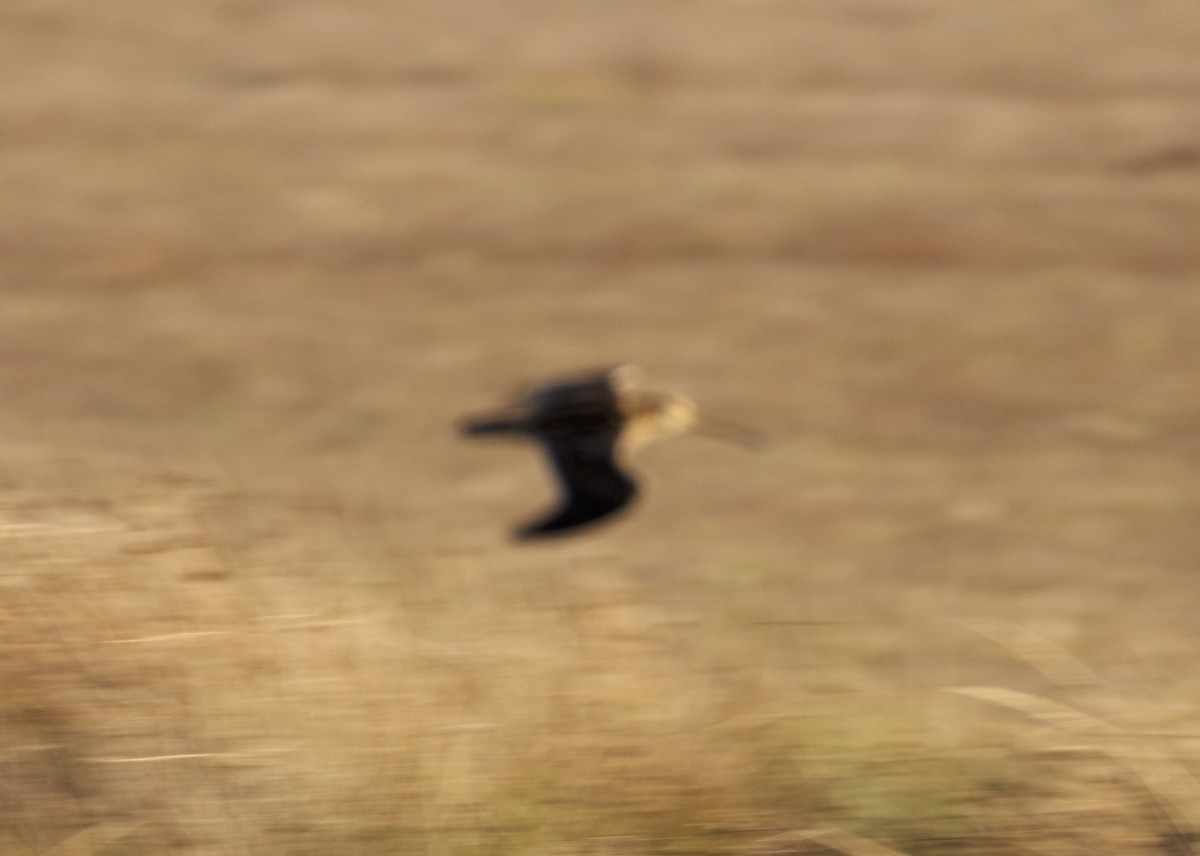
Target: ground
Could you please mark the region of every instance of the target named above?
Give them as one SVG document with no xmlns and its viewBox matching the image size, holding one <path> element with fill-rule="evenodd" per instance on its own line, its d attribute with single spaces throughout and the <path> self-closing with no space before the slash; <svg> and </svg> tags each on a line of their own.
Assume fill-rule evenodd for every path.
<svg viewBox="0 0 1200 856">
<path fill-rule="evenodd" d="M 0 849 L 7 854 L 605 854 L 1185 854 L 1200 846 L 1200 623 L 1200 409 L 1194 387 L 1200 372 L 1200 16 L 1192 1 L 1017 0 L 989 5 L 930 0 L 577 2 L 227 0 L 202 4 L 12 0 L 0 14 L 0 187 L 0 536 Z M 769 435 L 769 448 L 754 453 L 695 437 L 650 450 L 637 462 L 647 488 L 633 514 L 584 536 L 530 547 L 511 544 L 507 532 L 551 502 L 551 487 L 532 449 L 461 441 L 454 424 L 539 376 L 621 362 Z"/>
</svg>

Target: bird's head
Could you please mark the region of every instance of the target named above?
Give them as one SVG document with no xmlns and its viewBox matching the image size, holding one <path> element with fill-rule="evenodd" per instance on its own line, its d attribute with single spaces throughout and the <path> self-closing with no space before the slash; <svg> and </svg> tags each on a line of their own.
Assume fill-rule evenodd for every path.
<svg viewBox="0 0 1200 856">
<path fill-rule="evenodd" d="M 755 429 L 702 410 L 689 398 L 676 392 L 651 390 L 628 390 L 620 398 L 620 406 L 626 421 L 625 444 L 628 451 L 635 451 L 643 446 L 689 432 L 736 444 L 751 449 L 758 449 L 765 445 L 763 434 Z"/>
</svg>

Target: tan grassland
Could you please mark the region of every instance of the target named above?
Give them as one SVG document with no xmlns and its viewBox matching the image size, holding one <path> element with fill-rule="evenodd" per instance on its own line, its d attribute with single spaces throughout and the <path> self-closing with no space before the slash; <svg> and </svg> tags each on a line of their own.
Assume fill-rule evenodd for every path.
<svg viewBox="0 0 1200 856">
<path fill-rule="evenodd" d="M 1174 856 L 1200 851 L 1200 7 L 1192 0 L 614 0 L 441 0 L 209 0 L 5 0 L 0 16 L 0 846 L 2 856 L 611 856 L 740 854 Z M 623 361 L 770 435 L 773 445 L 757 455 L 692 437 L 644 454 L 647 491 L 634 515 L 580 538 L 518 548 L 505 533 L 550 500 L 544 473 L 530 449 L 460 442 L 453 424 L 531 377 Z"/>
</svg>

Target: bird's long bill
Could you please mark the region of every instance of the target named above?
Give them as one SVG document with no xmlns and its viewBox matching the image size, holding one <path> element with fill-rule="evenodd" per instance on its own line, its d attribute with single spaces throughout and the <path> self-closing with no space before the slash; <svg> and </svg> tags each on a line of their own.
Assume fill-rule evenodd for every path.
<svg viewBox="0 0 1200 856">
<path fill-rule="evenodd" d="M 694 432 L 698 434 L 754 450 L 761 450 L 767 446 L 767 437 L 762 431 L 708 412 L 698 412 Z"/>
</svg>

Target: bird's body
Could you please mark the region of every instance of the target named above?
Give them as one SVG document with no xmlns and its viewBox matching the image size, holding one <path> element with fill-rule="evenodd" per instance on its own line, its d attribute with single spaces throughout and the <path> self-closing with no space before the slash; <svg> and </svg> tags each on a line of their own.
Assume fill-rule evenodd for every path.
<svg viewBox="0 0 1200 856">
<path fill-rule="evenodd" d="M 563 491 L 562 503 L 551 514 L 517 531 L 521 539 L 553 536 L 608 519 L 628 507 L 638 494 L 637 484 L 626 469 L 628 456 L 643 446 L 700 427 L 700 414 L 694 402 L 679 393 L 641 389 L 636 386 L 636 370 L 629 365 L 557 380 L 531 389 L 510 409 L 467 421 L 462 429 L 468 436 L 511 435 L 528 437 L 543 445 Z M 726 422 L 708 426 L 722 428 L 727 435 L 733 430 L 747 437 L 747 431 Z"/>
</svg>

